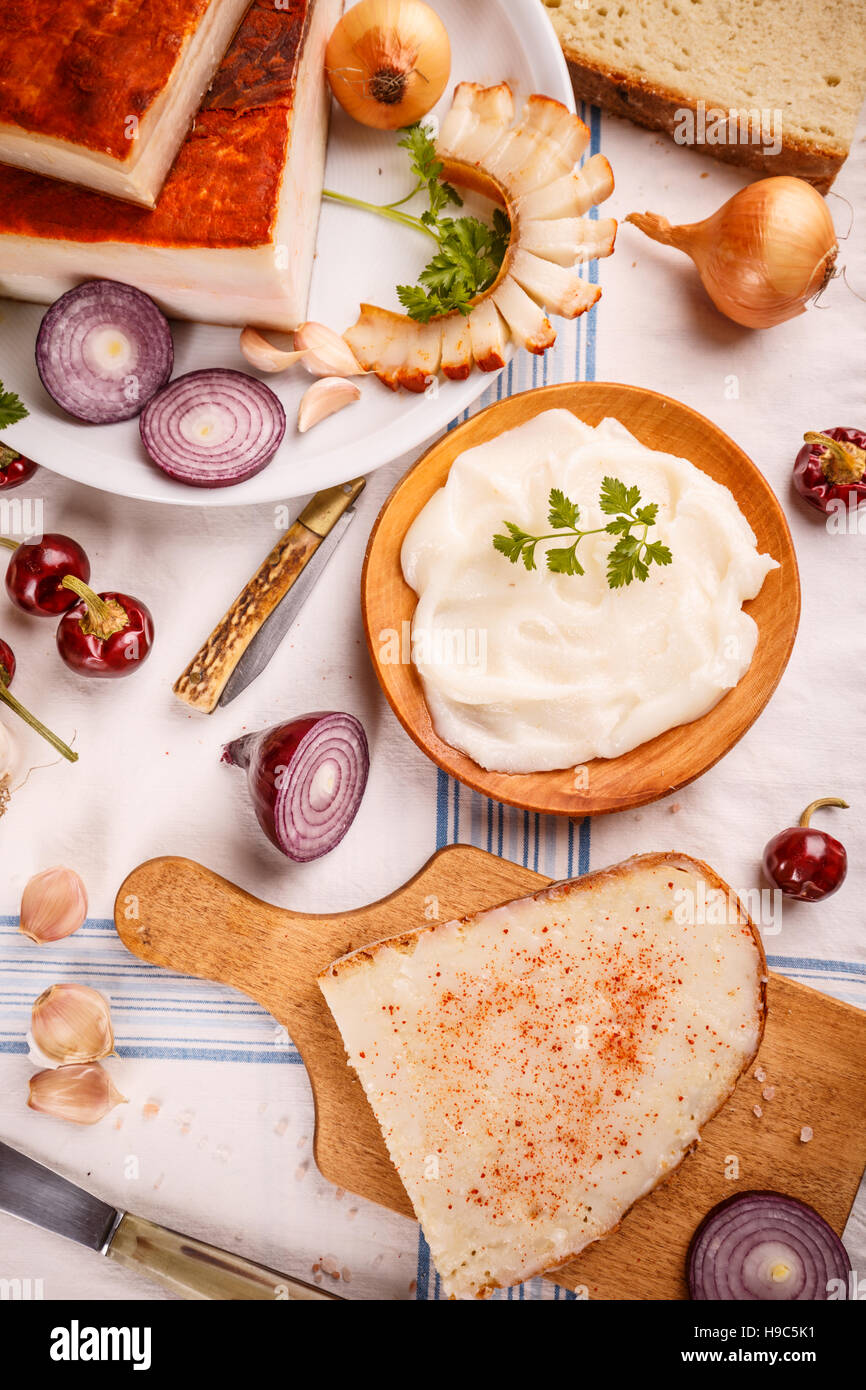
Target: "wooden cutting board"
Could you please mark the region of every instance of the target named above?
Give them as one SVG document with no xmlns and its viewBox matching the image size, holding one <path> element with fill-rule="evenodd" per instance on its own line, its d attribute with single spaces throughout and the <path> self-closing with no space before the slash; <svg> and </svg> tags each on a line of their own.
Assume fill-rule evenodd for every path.
<svg viewBox="0 0 866 1390">
<path fill-rule="evenodd" d="M 317 975 L 336 957 L 370 942 L 420 926 L 436 917 L 443 921 L 531 892 L 549 882 L 543 876 L 469 846 L 450 846 L 437 853 L 411 881 L 386 898 L 352 913 L 309 916 L 266 904 L 197 863 L 181 858 L 154 859 L 133 870 L 120 889 L 115 908 L 116 927 L 127 948 L 147 962 L 236 987 L 259 1002 L 288 1030 L 307 1067 L 316 1104 L 315 1158 L 323 1175 L 336 1185 L 411 1216 L 412 1210 L 357 1077 L 348 1068 L 341 1038 L 316 984 Z M 769 1017 L 759 1059 L 767 1079 L 742 1078 L 731 1100 L 704 1131 L 702 1143 L 665 1185 L 636 1205 L 617 1230 L 556 1275 L 556 1282 L 600 1299 L 666 1299 L 686 1297 L 683 1269 L 688 1242 L 700 1218 L 718 1201 L 740 1190 L 772 1187 L 812 1204 L 841 1234 L 851 1208 L 866 1160 L 866 1013 L 774 974 L 768 988 Z M 798 1138 L 805 1124 L 815 1131 L 810 1143 Z M 776 1088 L 770 1101 L 760 1094 L 767 1085 Z"/>
</svg>

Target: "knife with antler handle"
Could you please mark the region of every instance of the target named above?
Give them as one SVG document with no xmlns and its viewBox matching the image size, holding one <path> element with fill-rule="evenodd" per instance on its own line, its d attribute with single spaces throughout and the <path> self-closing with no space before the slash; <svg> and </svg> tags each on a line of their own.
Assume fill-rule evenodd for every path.
<svg viewBox="0 0 866 1390">
<path fill-rule="evenodd" d="M 317 492 L 279 542 L 277 543 L 172 688 L 179 699 L 206 714 L 235 698 L 264 668 L 288 630 L 354 515 L 353 505 L 366 484 L 364 477 Z"/>
<path fill-rule="evenodd" d="M 183 1299 L 199 1300 L 345 1301 L 338 1295 L 257 1264 L 233 1252 L 225 1251 L 113 1207 L 18 1151 L 0 1142 L 0 1210 L 70 1239 L 152 1279 Z"/>
</svg>

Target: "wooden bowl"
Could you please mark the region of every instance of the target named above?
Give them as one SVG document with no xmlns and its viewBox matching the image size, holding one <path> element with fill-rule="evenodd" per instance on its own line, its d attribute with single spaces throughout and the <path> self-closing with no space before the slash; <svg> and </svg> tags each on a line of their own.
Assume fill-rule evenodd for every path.
<svg viewBox="0 0 866 1390">
<path fill-rule="evenodd" d="M 712 767 L 745 733 L 765 707 L 786 668 L 798 627 L 801 600 L 798 569 L 790 532 L 780 504 L 760 471 L 734 442 L 706 418 L 671 398 L 633 386 L 596 382 L 554 385 L 521 393 L 490 406 L 437 441 L 395 487 L 379 515 L 369 540 L 362 576 L 362 608 L 368 645 L 378 680 L 400 722 L 419 747 L 445 772 L 490 798 L 536 812 L 571 816 L 598 815 L 643 805 L 676 791 Z M 381 660 L 384 632 L 402 633 L 416 606 L 416 595 L 403 578 L 399 553 L 408 528 L 436 490 L 444 484 L 452 462 L 461 453 L 552 408 L 565 408 L 593 426 L 606 417 L 615 417 L 648 447 L 682 456 L 731 490 L 757 537 L 758 549 L 779 561 L 780 568 L 769 573 L 758 596 L 743 606 L 760 630 L 753 663 L 738 685 L 701 719 L 674 728 L 614 759 L 594 759 L 577 779 L 574 769 L 526 774 L 491 773 L 440 739 L 433 726 L 417 670 L 411 662 L 392 663 Z"/>
</svg>

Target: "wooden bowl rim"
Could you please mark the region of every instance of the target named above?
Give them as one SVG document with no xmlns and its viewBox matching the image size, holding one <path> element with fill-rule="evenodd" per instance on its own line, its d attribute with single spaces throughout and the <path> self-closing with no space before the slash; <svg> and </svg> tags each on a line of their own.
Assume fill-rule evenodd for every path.
<svg viewBox="0 0 866 1390">
<path fill-rule="evenodd" d="M 366 642 L 376 677 L 390 706 L 405 731 L 432 762 L 446 774 L 484 796 L 525 811 L 579 819 L 637 808 L 674 793 L 709 771 L 740 741 L 767 707 L 787 667 L 800 624 L 801 590 L 796 552 L 785 512 L 765 476 L 745 451 L 717 425 L 685 403 L 657 391 L 625 383 L 594 381 L 556 383 L 529 389 L 494 402 L 433 441 L 411 467 L 398 480 L 381 507 L 368 538 L 361 574 L 361 608 Z M 774 511 L 784 545 L 784 554 L 777 556 L 784 592 L 795 599 L 795 608 L 776 658 L 777 669 L 749 718 L 728 742 L 710 753 L 701 767 L 661 788 L 641 789 L 615 805 L 594 805 L 591 796 L 573 808 L 554 805 L 539 798 L 529 800 L 498 785 L 503 779 L 516 782 L 529 778 L 539 781 L 561 777 L 564 770 L 523 774 L 491 773 L 438 736 L 430 721 L 436 745 L 432 744 L 407 716 L 385 680 L 376 654 L 371 629 L 369 583 L 378 538 L 387 512 L 416 476 L 428 469 L 445 443 L 452 449 L 455 442 L 476 429 L 479 421 L 495 412 L 513 409 L 513 402 L 534 398 L 531 418 L 549 409 L 566 408 L 581 419 L 579 401 L 574 399 L 587 390 L 620 390 L 627 397 L 652 398 L 693 418 L 695 423 L 740 457 Z M 665 738 L 679 730 L 696 728 L 712 720 L 724 703 L 740 691 L 745 677 L 702 717 L 656 737 Z M 423 690 L 416 668 L 410 661 L 408 670 L 426 708 Z M 763 636 L 759 628 L 758 643 L 747 676 L 761 659 Z M 586 767 L 616 764 L 620 759 L 593 759 Z M 657 740 L 651 740 L 622 757 L 651 747 Z M 746 612 L 760 595 L 742 605 Z M 406 529 L 419 513 L 429 496 L 413 515 Z M 409 593 L 413 592 L 404 579 L 400 580 Z M 502 433 L 516 426 L 503 425 Z"/>
</svg>

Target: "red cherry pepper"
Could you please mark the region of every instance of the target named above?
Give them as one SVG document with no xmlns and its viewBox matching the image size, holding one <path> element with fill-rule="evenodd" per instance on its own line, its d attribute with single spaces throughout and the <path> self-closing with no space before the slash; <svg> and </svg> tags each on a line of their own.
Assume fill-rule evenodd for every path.
<svg viewBox="0 0 866 1390">
<path fill-rule="evenodd" d="M 72 607 L 77 596 L 61 584 L 65 576 L 71 575 L 87 583 L 90 577 L 90 565 L 87 555 L 77 542 L 66 536 L 56 533 L 48 533 L 38 542 L 26 542 L 19 544 L 5 538 L 0 538 L 0 543 L 14 550 L 6 572 L 6 589 L 11 602 L 30 615 L 55 617 Z"/>
<path fill-rule="evenodd" d="M 835 838 L 810 826 L 811 815 L 824 806 L 847 808 L 849 804 L 837 798 L 822 798 L 811 803 L 803 813 L 798 826 L 786 829 L 769 841 L 764 850 L 763 865 L 767 878 L 787 896 L 800 901 L 813 902 L 829 896 L 840 887 L 847 874 L 847 854 L 843 845 Z"/>
<path fill-rule="evenodd" d="M 37 472 L 38 465 L 6 445 L 0 444 L 0 490 L 11 490 L 29 480 Z"/>
<path fill-rule="evenodd" d="M 805 445 L 799 452 L 794 464 L 793 481 L 795 489 L 807 504 L 825 514 L 841 505 L 846 509 L 850 506 L 856 507 L 866 499 L 866 432 L 852 428 L 835 427 L 821 433 L 808 433 L 804 435 Z"/>
<path fill-rule="evenodd" d="M 133 673 L 147 659 L 153 642 L 154 632 L 152 616 L 145 604 L 130 596 L 115 592 L 95 593 L 80 579 L 67 575 L 61 583 L 81 600 L 60 619 L 56 635 L 57 647 L 61 657 L 72 670 L 85 675 L 102 678 L 120 678 Z"/>
<path fill-rule="evenodd" d="M 8 688 L 15 674 L 16 662 L 14 654 L 8 644 L 0 638 L 0 700 L 44 738 L 69 761 L 74 762 L 78 760 L 78 755 L 29 712 L 15 697 L 10 694 Z"/>
</svg>

